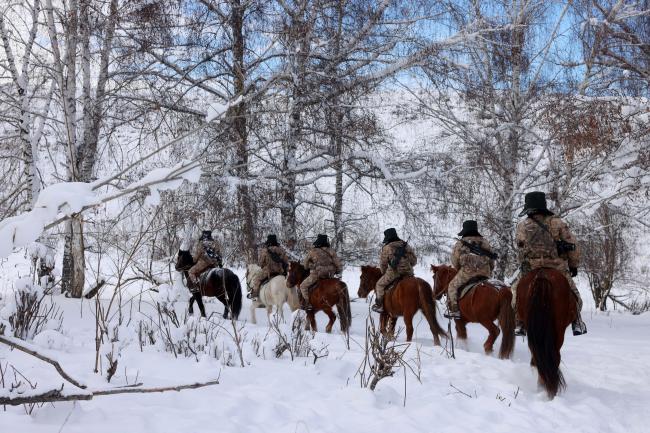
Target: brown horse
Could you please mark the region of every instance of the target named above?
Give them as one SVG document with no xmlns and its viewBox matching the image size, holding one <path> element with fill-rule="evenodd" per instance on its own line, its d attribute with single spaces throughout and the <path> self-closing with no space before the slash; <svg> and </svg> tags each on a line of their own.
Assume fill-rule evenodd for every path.
<svg viewBox="0 0 650 433">
<path fill-rule="evenodd" d="M 515 337 L 514 331 L 515 325 L 514 312 L 511 307 L 512 294 L 509 288 L 505 287 L 499 290 L 488 282 L 481 282 L 459 301 L 459 307 L 462 319 L 455 321 L 457 337 L 462 340 L 467 340 L 466 324 L 469 322 L 474 323 L 479 323 L 488 330 L 489 334 L 483 346 L 486 354 L 492 353 L 494 343 L 501 332 L 494 322 L 497 318 L 503 335 L 499 352 L 499 358 L 504 359 L 510 358 L 514 349 Z M 447 292 L 449 284 L 457 273 L 456 269 L 450 266 L 444 265 L 437 266 L 431 265 L 431 269 L 433 273 L 434 291 L 437 299 Z"/>
<path fill-rule="evenodd" d="M 519 315 L 527 331 L 528 345 L 531 352 L 531 365 L 537 368 L 539 376 L 539 382 L 545 389 L 551 399 L 566 386 L 563 375 L 559 367 L 561 358 L 560 352 L 564 339 L 565 329 L 577 318 L 577 308 L 575 298 L 570 289 L 569 283 L 564 275 L 555 269 L 541 268 L 532 271 L 523 276 L 519 283 L 517 293 L 517 302 Z"/>
<path fill-rule="evenodd" d="M 415 277 L 404 277 L 390 290 L 384 295 L 384 311 L 380 316 L 380 325 L 382 332 L 386 332 L 387 328 L 393 331 L 398 317 L 403 316 L 406 329 L 406 341 L 411 342 L 413 334 L 413 318 L 418 310 L 422 311 L 428 323 L 434 338 L 434 345 L 440 345 L 440 336 L 448 336 L 437 322 L 435 302 L 431 287 L 425 280 Z M 358 296 L 365 299 L 374 288 L 382 274 L 379 268 L 372 266 L 361 266 L 360 285 L 358 291 Z"/>
<path fill-rule="evenodd" d="M 319 280 L 310 293 L 310 302 L 313 308 L 312 311 L 307 312 L 308 323 L 313 331 L 317 331 L 317 327 L 315 317 L 315 313 L 319 311 L 325 312 L 330 319 L 326 327 L 326 332 L 330 333 L 336 317 L 332 309 L 335 305 L 339 316 L 340 326 L 342 332 L 347 332 L 350 327 L 352 318 L 351 313 L 350 300 L 347 286 L 342 280 L 331 278 Z M 298 287 L 305 279 L 309 275 L 310 271 L 297 262 L 293 261 L 289 265 L 286 283 L 288 288 Z"/>
</svg>

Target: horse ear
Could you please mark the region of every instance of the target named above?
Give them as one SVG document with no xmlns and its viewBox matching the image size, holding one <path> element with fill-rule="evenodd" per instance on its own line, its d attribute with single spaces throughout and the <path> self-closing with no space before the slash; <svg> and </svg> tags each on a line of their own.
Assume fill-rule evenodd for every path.
<svg viewBox="0 0 650 433">
<path fill-rule="evenodd" d="M 431 271 L 435 273 L 436 272 L 438 271 L 439 267 L 432 264 L 430 267 Z"/>
</svg>

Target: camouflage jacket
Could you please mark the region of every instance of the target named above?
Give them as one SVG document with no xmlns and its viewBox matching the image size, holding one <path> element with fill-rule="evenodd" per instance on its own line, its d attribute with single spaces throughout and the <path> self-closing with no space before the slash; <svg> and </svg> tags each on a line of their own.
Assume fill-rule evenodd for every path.
<svg viewBox="0 0 650 433">
<path fill-rule="evenodd" d="M 411 246 L 406 243 L 406 247 L 405 254 L 402 256 L 394 270 L 400 275 L 414 275 L 413 268 L 417 263 L 417 258 L 414 251 Z M 406 242 L 399 240 L 388 243 L 383 246 L 380 255 L 379 261 L 382 274 L 385 274 L 389 267 L 391 262 L 395 256 L 398 250 Z"/>
<path fill-rule="evenodd" d="M 516 231 L 516 240 L 519 262 L 533 269 L 544 267 L 549 267 L 564 270 L 568 267 L 579 267 L 580 252 L 575 238 L 564 221 L 555 215 L 535 215 L 530 216 L 518 223 Z M 557 250 L 556 241 L 560 239 L 575 245 L 575 250 L 559 255 Z M 545 226 L 548 232 L 531 219 L 534 218 Z"/>
<path fill-rule="evenodd" d="M 320 278 L 327 278 L 342 272 L 342 264 L 336 253 L 333 249 L 325 247 L 315 247 L 310 249 L 304 262 L 304 267 L 308 269 Z"/>
<path fill-rule="evenodd" d="M 195 246 L 193 253 L 193 258 L 197 263 L 201 260 L 213 266 L 222 267 L 222 260 L 220 248 L 219 244 L 214 240 L 199 240 Z"/>
<path fill-rule="evenodd" d="M 281 274 L 285 273 L 285 269 L 288 265 L 289 261 L 285 250 L 280 246 L 273 246 L 269 247 L 265 247 L 259 251 L 259 264 L 267 276 Z M 271 252 L 276 256 L 275 261 Z"/>
<path fill-rule="evenodd" d="M 476 276 L 483 276 L 490 277 L 494 268 L 494 260 L 486 256 L 478 255 L 471 252 L 469 247 L 464 244 L 460 241 L 457 241 L 452 250 L 451 259 L 452 266 L 469 278 Z M 492 252 L 491 244 L 484 238 L 480 236 L 464 236 L 463 241 L 470 243 L 475 244 L 487 251 Z"/>
</svg>

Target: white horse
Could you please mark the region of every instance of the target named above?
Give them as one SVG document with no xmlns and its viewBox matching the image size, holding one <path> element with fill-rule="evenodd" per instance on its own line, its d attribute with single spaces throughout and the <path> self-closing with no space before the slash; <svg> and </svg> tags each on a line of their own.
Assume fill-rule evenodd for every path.
<svg viewBox="0 0 650 433">
<path fill-rule="evenodd" d="M 299 299 L 295 288 L 288 288 L 286 284 L 286 277 L 282 275 L 276 275 L 261 286 L 259 293 L 258 300 L 251 303 L 251 323 L 256 324 L 256 319 L 255 310 L 258 308 L 266 308 L 269 321 L 273 306 L 276 306 L 275 313 L 280 315 L 284 320 L 283 309 L 284 302 L 288 304 L 292 312 L 299 308 Z M 246 278 L 248 292 L 250 293 L 252 289 L 252 281 L 254 276 L 258 273 L 263 272 L 261 268 L 255 264 L 247 265 Z"/>
</svg>

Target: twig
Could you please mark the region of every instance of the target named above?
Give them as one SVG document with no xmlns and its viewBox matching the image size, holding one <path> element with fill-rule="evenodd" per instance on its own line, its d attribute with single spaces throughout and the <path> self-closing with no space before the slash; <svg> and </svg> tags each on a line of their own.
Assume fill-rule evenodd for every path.
<svg viewBox="0 0 650 433">
<path fill-rule="evenodd" d="M 83 389 L 87 389 L 86 385 L 82 384 L 74 379 L 65 372 L 57 361 L 47 357 L 30 348 L 10 337 L 4 336 L 0 336 L 0 342 L 5 344 L 11 347 L 33 356 L 54 366 L 58 373 L 67 381 L 77 387 Z"/>
<path fill-rule="evenodd" d="M 165 387 L 140 389 L 138 388 L 120 388 L 94 391 L 86 394 L 75 394 L 65 395 L 61 394 L 61 390 L 55 389 L 42 394 L 26 397 L 18 397 L 14 398 L 4 397 L 0 397 L 0 405 L 14 405 L 69 401 L 90 400 L 97 396 L 133 393 L 159 393 L 171 391 L 180 391 L 190 389 L 195 389 L 213 385 L 219 384 L 219 379 L 207 382 L 188 384 L 184 385 Z"/>
<path fill-rule="evenodd" d="M 457 391 L 458 392 L 455 392 L 463 395 L 471 399 L 472 398 L 474 398 L 471 395 L 461 390 L 455 386 L 451 383 L 450 382 L 450 387 Z"/>
</svg>

